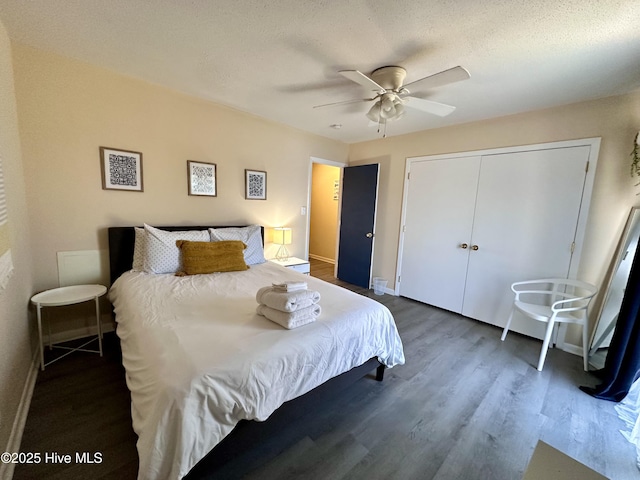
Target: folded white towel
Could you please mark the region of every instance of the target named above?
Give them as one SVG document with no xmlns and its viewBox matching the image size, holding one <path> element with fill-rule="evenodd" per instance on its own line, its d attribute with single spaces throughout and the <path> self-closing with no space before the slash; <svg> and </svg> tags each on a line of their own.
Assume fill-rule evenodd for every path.
<svg viewBox="0 0 640 480">
<path fill-rule="evenodd" d="M 310 290 L 301 290 L 290 292 L 277 291 L 274 287 L 264 287 L 259 289 L 256 295 L 256 301 L 271 308 L 285 312 L 292 312 L 309 307 L 316 303 L 320 300 L 320 296 L 319 292 Z"/>
<path fill-rule="evenodd" d="M 292 329 L 314 322 L 321 312 L 320 306 L 316 304 L 312 306 L 293 312 L 288 313 L 273 309 L 261 304 L 257 308 L 257 313 L 264 316 L 268 319 L 288 329 Z"/>
<path fill-rule="evenodd" d="M 302 281 L 288 281 L 280 283 L 272 283 L 273 288 L 279 291 L 288 292 L 303 290 L 307 290 L 307 283 Z"/>
</svg>

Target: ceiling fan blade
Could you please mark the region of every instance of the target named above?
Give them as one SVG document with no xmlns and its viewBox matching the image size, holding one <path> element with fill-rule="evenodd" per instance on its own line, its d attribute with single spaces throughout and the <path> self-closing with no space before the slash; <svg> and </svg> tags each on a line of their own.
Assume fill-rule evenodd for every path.
<svg viewBox="0 0 640 480">
<path fill-rule="evenodd" d="M 461 66 L 457 66 L 452 68 L 412 82 L 403 86 L 405 88 L 411 87 L 412 92 L 419 89 L 425 89 L 432 88 L 468 79 L 470 78 L 469 72 Z"/>
<path fill-rule="evenodd" d="M 313 108 L 319 108 L 331 106 L 335 106 L 351 104 L 355 103 L 366 102 L 371 101 L 376 99 L 378 97 L 371 97 L 373 98 L 358 99 L 343 101 L 313 106 Z"/>
<path fill-rule="evenodd" d="M 386 92 L 385 88 L 384 88 L 370 78 L 359 71 L 355 70 L 342 70 L 338 72 L 341 73 L 340 74 L 356 83 L 357 83 L 366 88 L 382 93 Z"/>
<path fill-rule="evenodd" d="M 415 97 L 404 97 L 403 99 L 408 107 L 409 107 L 428 113 L 443 117 L 448 115 L 455 111 L 456 107 L 428 100 Z"/>
</svg>

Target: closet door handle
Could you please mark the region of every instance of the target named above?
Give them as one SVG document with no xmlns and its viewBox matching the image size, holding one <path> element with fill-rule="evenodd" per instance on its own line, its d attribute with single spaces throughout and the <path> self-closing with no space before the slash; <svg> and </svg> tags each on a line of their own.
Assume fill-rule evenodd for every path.
<svg viewBox="0 0 640 480">
<path fill-rule="evenodd" d="M 470 248 L 475 251 L 479 250 L 479 249 L 478 245 L 474 245 Z"/>
<path fill-rule="evenodd" d="M 367 238 L 372 238 L 374 236 L 373 233 L 370 232 L 365 235 Z"/>
<path fill-rule="evenodd" d="M 460 248 L 465 249 L 467 249 L 468 248 L 468 244 L 464 243 L 463 242 L 460 246 Z"/>
</svg>

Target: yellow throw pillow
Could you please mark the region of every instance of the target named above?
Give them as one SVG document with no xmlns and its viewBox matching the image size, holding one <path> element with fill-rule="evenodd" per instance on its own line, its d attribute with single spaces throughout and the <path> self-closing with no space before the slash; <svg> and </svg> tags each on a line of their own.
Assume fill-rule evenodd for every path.
<svg viewBox="0 0 640 480">
<path fill-rule="evenodd" d="M 249 269 L 245 262 L 243 252 L 247 245 L 240 241 L 231 241 L 209 242 L 179 240 L 175 242 L 181 252 L 183 271 L 177 275 L 192 275 L 220 272 L 241 271 Z"/>
</svg>

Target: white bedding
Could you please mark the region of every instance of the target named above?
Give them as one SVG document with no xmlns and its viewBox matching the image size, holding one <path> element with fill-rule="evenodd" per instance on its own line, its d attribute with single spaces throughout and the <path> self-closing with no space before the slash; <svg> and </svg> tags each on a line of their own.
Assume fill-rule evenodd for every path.
<svg viewBox="0 0 640 480">
<path fill-rule="evenodd" d="M 363 363 L 373 356 L 388 367 L 404 363 L 403 348 L 392 316 L 386 307 L 371 299 L 272 263 L 251 266 L 249 271 L 180 277 L 169 274 L 155 275 L 131 271 L 124 274 L 114 283 L 109 295 L 115 309 L 128 387 L 131 391 L 133 427 L 139 437 L 137 445 L 140 463 L 138 479 L 164 479 L 181 478 L 243 419 L 264 420 L 283 403 L 305 393 L 329 379 Z M 322 313 L 316 322 L 293 330 L 287 330 L 256 313 L 255 294 L 260 287 L 276 282 L 302 279 L 307 281 L 310 289 L 320 292 Z"/>
</svg>

